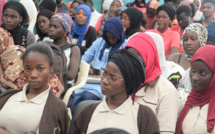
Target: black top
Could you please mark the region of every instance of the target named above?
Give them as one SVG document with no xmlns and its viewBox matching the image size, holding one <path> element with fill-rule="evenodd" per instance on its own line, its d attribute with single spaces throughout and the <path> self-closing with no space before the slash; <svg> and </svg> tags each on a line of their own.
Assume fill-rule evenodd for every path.
<svg viewBox="0 0 215 134">
<path fill-rule="evenodd" d="M 96 29 L 94 27 L 90 26 L 89 26 L 88 30 L 85 36 L 83 42 L 82 40 L 82 44 L 85 40 L 85 43 L 86 41 L 85 46 L 80 46 L 81 54 L 83 55 L 85 51 L 89 48 L 96 39 L 97 37 Z M 78 39 L 79 36 L 75 34 L 73 38 L 74 39 Z"/>
</svg>

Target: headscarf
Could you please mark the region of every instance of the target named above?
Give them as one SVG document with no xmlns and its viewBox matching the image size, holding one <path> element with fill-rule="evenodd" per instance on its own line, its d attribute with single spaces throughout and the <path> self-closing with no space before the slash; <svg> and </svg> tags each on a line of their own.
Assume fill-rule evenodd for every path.
<svg viewBox="0 0 215 134">
<path fill-rule="evenodd" d="M 185 34 L 187 31 L 191 31 L 196 34 L 199 42 L 200 42 L 200 46 L 198 47 L 201 47 L 205 45 L 207 41 L 208 34 L 207 30 L 202 24 L 198 23 L 192 23 L 188 25 L 185 29 L 182 36 L 181 41 L 181 45 L 184 52 L 185 52 L 185 51 L 183 47 L 183 39 L 185 35 Z M 191 61 L 192 55 L 188 55 L 185 53 L 185 58 L 189 61 Z"/>
<path fill-rule="evenodd" d="M 180 3 L 178 7 L 182 5 L 185 5 L 191 7 L 192 17 L 194 17 L 196 12 L 195 9 L 195 5 L 191 2 L 188 0 L 184 0 L 184 1 Z"/>
<path fill-rule="evenodd" d="M 202 7 L 202 4 L 201 0 L 197 0 L 199 1 L 199 7 L 195 14 L 194 18 L 193 16 L 194 21 L 199 21 L 203 15 L 204 14 L 200 11 L 201 5 Z M 193 3 L 194 0 L 188 0 Z"/>
<path fill-rule="evenodd" d="M 153 32 L 144 32 L 149 35 L 153 38 L 153 39 L 156 45 L 159 59 L 160 67 L 162 74 L 165 78 L 168 78 L 169 77 L 169 73 L 170 73 L 167 67 L 166 59 L 165 55 L 164 44 L 163 38 L 158 34 Z"/>
<path fill-rule="evenodd" d="M 54 14 L 57 4 L 53 1 L 55 0 L 43 0 L 40 5 L 41 6 L 48 10 L 52 11 Z"/>
<path fill-rule="evenodd" d="M 210 45 L 206 45 L 197 50 L 195 54 L 193 56 L 191 62 L 192 63 L 197 60 L 200 60 L 204 62 L 209 68 L 213 73 L 213 75 L 209 83 L 205 89 L 200 91 L 197 91 L 193 89 L 191 89 L 191 91 L 188 97 L 184 107 L 179 117 L 176 127 L 176 134 L 181 134 L 182 125 L 183 121 L 187 114 L 191 106 L 202 106 L 209 103 L 209 106 L 207 116 L 207 132 L 212 133 L 213 130 L 215 125 L 215 106 L 214 108 L 215 102 L 215 95 L 214 97 L 215 91 L 215 53 L 214 55 L 215 50 L 215 46 Z"/>
<path fill-rule="evenodd" d="M 107 20 L 105 25 L 104 28 L 103 32 L 102 37 L 105 41 L 105 43 L 103 47 L 100 51 L 99 59 L 101 60 L 103 56 L 104 51 L 107 47 L 108 48 L 112 47 L 109 53 L 110 54 L 114 52 L 119 49 L 124 42 L 125 40 L 125 35 L 124 33 L 122 21 L 117 17 L 111 17 L 111 18 Z M 112 45 L 109 43 L 106 37 L 106 32 L 110 32 L 112 34 L 117 38 L 118 42 L 116 44 Z"/>
<path fill-rule="evenodd" d="M 158 6 L 159 8 L 159 4 L 158 0 L 150 0 L 147 4 L 148 9 L 149 8 L 153 8 L 151 9 L 157 10 Z"/>
<path fill-rule="evenodd" d="M 157 78 L 161 73 L 159 61 L 157 49 L 154 41 L 151 36 L 145 33 L 138 33 L 136 34 L 130 38 L 126 46 L 126 48 L 132 47 L 133 48 L 137 50 L 141 55 L 143 60 L 144 60 L 146 67 L 145 66 L 146 79 L 144 85 L 149 82 Z"/>
<path fill-rule="evenodd" d="M 85 11 L 87 18 L 87 20 L 85 24 L 83 25 L 81 25 L 77 24 L 76 19 L 74 22 L 75 26 L 72 30 L 70 34 L 72 35 L 70 36 L 74 37 L 75 34 L 79 36 L 78 38 L 77 45 L 81 46 L 82 42 L 84 39 L 86 33 L 88 29 L 91 15 L 91 11 L 89 7 L 86 5 L 79 5 L 76 9 L 75 13 L 75 17 L 76 15 L 79 10 L 79 9 L 83 9 Z"/>
<path fill-rule="evenodd" d="M 8 1 L 6 0 L 1 0 L 0 3 L 0 26 L 2 24 L 2 20 L 3 8 L 4 4 Z"/>
<path fill-rule="evenodd" d="M 11 30 L 7 30 L 12 36 L 14 40 L 14 43 L 17 45 L 21 45 L 25 46 L 27 44 L 21 44 L 23 43 L 22 40 L 22 36 L 19 35 L 24 35 L 26 31 L 27 30 L 23 30 L 22 27 L 23 25 L 27 23 L 27 20 L 28 16 L 27 12 L 25 8 L 20 2 L 14 1 L 10 1 L 6 3 L 3 8 L 3 12 L 7 9 L 9 8 L 15 10 L 19 13 L 20 17 L 21 15 L 23 19 L 21 23 L 15 28 Z M 2 26 L 5 30 L 6 28 L 4 26 L 4 24 L 2 24 Z"/>
<path fill-rule="evenodd" d="M 27 11 L 29 17 L 29 21 L 28 30 L 32 32 L 33 33 L 34 32 L 35 22 L 36 24 L 37 13 L 37 9 L 33 1 L 31 0 L 20 0 L 20 3 L 22 3 Z"/>
<path fill-rule="evenodd" d="M 145 81 L 145 65 L 143 60 L 139 57 L 133 53 L 124 49 L 122 49 L 110 54 L 108 61 L 109 62 L 113 62 L 119 69 L 123 77 L 123 79 L 125 83 L 126 87 L 127 95 L 129 95 L 133 94 L 133 97 L 137 91 L 141 88 L 141 83 L 144 83 Z"/>
<path fill-rule="evenodd" d="M 157 16 L 160 11 L 165 11 L 168 15 L 171 21 L 173 21 L 175 17 L 175 11 L 173 7 L 168 4 L 164 4 L 160 6 L 159 6 L 157 10 L 157 14 L 156 12 Z"/>
<path fill-rule="evenodd" d="M 54 13 L 49 10 L 45 9 L 43 9 L 45 10 L 40 11 L 37 16 L 37 21 L 36 26 L 37 34 L 39 35 L 40 39 L 40 40 L 44 40 L 42 39 L 47 36 L 46 34 L 42 33 L 40 29 L 39 30 L 38 22 L 38 18 L 41 16 L 43 16 L 49 19 L 49 21 L 54 14 L 52 14 Z"/>
<path fill-rule="evenodd" d="M 67 43 L 72 43 L 72 38 L 70 34 L 70 31 L 73 29 L 74 25 L 72 18 L 66 13 L 58 13 L 52 17 L 56 18 L 56 19 L 63 25 L 64 29 L 66 32 L 66 39 Z"/>
<path fill-rule="evenodd" d="M 210 41 L 215 43 L 215 30 L 214 32 L 215 26 L 215 22 L 211 22 L 207 27 L 208 34 L 208 38 L 207 41 Z"/>
<path fill-rule="evenodd" d="M 121 13 L 126 13 L 128 15 L 130 23 L 130 27 L 128 29 L 127 28 L 125 32 L 126 38 L 128 38 L 135 33 L 140 31 L 140 26 L 142 22 L 143 17 L 143 13 L 139 10 L 138 9 L 133 7 L 130 7 L 128 8 Z"/>
</svg>

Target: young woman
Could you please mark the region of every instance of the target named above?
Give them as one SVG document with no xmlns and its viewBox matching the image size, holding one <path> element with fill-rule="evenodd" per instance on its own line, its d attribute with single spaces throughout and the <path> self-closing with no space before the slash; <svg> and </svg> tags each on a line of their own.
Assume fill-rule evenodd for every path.
<svg viewBox="0 0 215 134">
<path fill-rule="evenodd" d="M 9 33 L 5 30 L 2 28 L 0 28 L 0 59 L 1 57 L 0 64 L 0 86 L 6 89 L 18 89 L 23 88 L 26 82 L 26 80 L 24 76 L 24 70 L 23 66 L 22 61 L 20 58 L 20 56 L 25 50 L 23 47 L 14 45 L 14 43 L 13 39 Z"/>
<path fill-rule="evenodd" d="M 36 40 L 39 41 L 54 41 L 48 37 L 49 27 L 51 17 L 54 15 L 50 10 L 44 9 L 43 10 L 39 12 L 37 16 L 36 26 L 37 34 L 39 35 L 36 35 Z"/>
<path fill-rule="evenodd" d="M 14 1 L 10 1 L 6 3 L 3 8 L 2 23 L 1 27 L 2 27 L 8 31 L 12 36 L 14 40 L 14 44 L 17 45 L 19 45 L 25 47 L 25 48 L 31 44 L 33 44 L 35 41 L 35 35 L 31 32 L 28 30 L 24 30 L 23 31 L 22 26 L 27 23 L 28 19 L 27 21 L 28 16 L 27 12 L 25 8 L 20 2 Z"/>
<path fill-rule="evenodd" d="M 111 127 L 122 129 L 130 133 L 141 134 L 154 134 L 159 133 L 159 127 L 158 122 L 155 116 L 150 108 L 144 106 L 132 101 L 129 96 L 132 94 L 134 95 L 140 88 L 142 82 L 143 84 L 145 80 L 144 71 L 144 63 L 142 59 L 137 56 L 133 53 L 123 49 L 110 54 L 108 61 L 108 63 L 106 67 L 103 71 L 101 78 L 101 88 L 102 92 L 105 96 L 102 102 L 89 105 L 80 112 L 75 119 L 73 127 L 73 133 L 90 133 L 96 130 L 104 128 Z"/>
<path fill-rule="evenodd" d="M 126 39 L 127 39 L 135 33 L 138 32 L 140 32 L 140 29 L 143 18 L 143 13 L 139 10 L 137 8 L 131 7 L 129 8 L 128 8 L 122 12 L 121 16 L 121 20 L 122 20 L 125 32 Z"/>
<path fill-rule="evenodd" d="M 95 28 L 91 26 L 89 26 L 90 19 L 91 15 L 91 11 L 89 7 L 86 5 L 79 5 L 76 10 L 75 14 L 75 18 L 74 22 L 75 26 L 74 27 L 71 31 L 71 33 L 70 33 L 73 38 L 72 42 L 80 47 L 81 51 L 82 56 L 83 55 L 85 51 L 89 48 L 96 39 L 97 37 Z"/>
<path fill-rule="evenodd" d="M 48 83 L 49 78 L 54 69 L 53 62 L 53 53 L 50 47 L 45 44 L 41 42 L 42 43 L 37 43 L 28 47 L 22 56 L 23 63 L 24 67 L 24 74 L 28 84 L 25 85 L 23 89 L 19 90 L 9 90 L 5 92 L 0 95 L 0 119 L 1 117 L 0 126 L 0 133 L 8 134 L 17 133 L 22 134 L 27 133 L 36 134 L 34 133 L 47 134 L 51 132 L 62 134 L 67 134 L 68 118 L 67 109 L 64 103 L 54 95 L 52 91 L 49 90 L 50 87 Z"/>
<path fill-rule="evenodd" d="M 187 98 L 185 98 L 182 104 L 182 110 L 177 123 L 176 134 L 182 134 L 180 133 L 187 134 L 193 133 L 198 134 L 205 134 L 214 133 L 214 129 L 215 123 L 214 124 L 215 117 L 214 112 L 215 114 L 215 109 L 214 105 L 215 99 L 214 93 L 215 95 L 215 56 L 214 54 L 215 50 L 215 46 L 210 45 L 206 45 L 197 50 L 197 51 L 193 56 L 191 62 L 190 78 L 192 86 L 191 92 L 190 93 Z"/>
<path fill-rule="evenodd" d="M 115 17 L 115 12 L 118 8 L 122 6 L 121 0 L 113 0 L 113 2 L 111 3 L 109 11 L 105 14 L 101 15 L 95 27 L 95 28 L 97 32 L 98 37 L 101 37 L 102 35 L 104 26 L 107 20 L 112 17 Z"/>
<path fill-rule="evenodd" d="M 143 59 L 146 65 L 145 72 L 146 79 L 144 83 L 143 82 L 143 87 L 135 94 L 136 102 L 140 103 L 140 104 L 148 106 L 152 109 L 156 116 L 159 122 L 160 129 L 160 133 L 174 133 L 177 119 L 177 117 L 180 105 L 180 100 L 175 88 L 161 73 L 158 55 L 157 48 L 151 36 L 145 33 L 138 33 L 131 37 L 128 42 L 126 46 L 126 49 L 133 52 Z"/>
<path fill-rule="evenodd" d="M 119 49 L 123 49 L 128 41 L 125 38 L 122 21 L 118 18 L 117 17 L 113 17 L 109 19 L 108 19 L 105 24 L 102 37 L 93 42 L 93 45 L 86 51 L 81 60 L 88 63 L 93 60 L 93 69 L 90 69 L 89 75 L 100 75 L 101 69 L 106 67 L 109 54 L 113 53 L 114 52 Z M 103 98 L 103 94 L 101 93 L 101 89 L 100 84 L 92 83 L 86 83 L 85 86 L 75 91 L 75 97 L 73 106 L 73 110 L 77 104 L 81 101 L 86 100 L 100 100 Z"/>
<path fill-rule="evenodd" d="M 85 4 L 83 0 L 76 0 L 71 4 L 70 8 L 69 8 L 67 13 L 71 16 L 74 21 L 75 19 L 75 12 L 77 7 L 82 4 Z"/>
<path fill-rule="evenodd" d="M 171 54 L 176 52 L 177 54 L 180 43 L 180 36 L 178 32 L 170 30 L 169 26 L 171 25 L 171 21 L 175 18 L 175 11 L 172 6 L 168 5 L 169 4 L 166 4 L 159 6 L 157 10 L 157 20 L 158 26 L 157 28 L 152 30 L 147 30 L 153 32 L 160 34 L 163 38 L 164 42 L 165 54 L 166 57 Z"/>
<path fill-rule="evenodd" d="M 60 47 L 61 47 L 69 43 L 72 43 L 72 38 L 70 34 L 71 29 L 74 27 L 74 24 L 71 17 L 68 14 L 64 13 L 59 13 L 53 16 L 52 17 L 50 21 L 49 33 L 48 34 L 50 38 L 54 40 L 53 43 L 54 44 Z M 80 62 L 80 50 L 78 46 L 72 46 L 74 47 L 70 47 L 64 50 L 67 60 L 67 77 L 69 81 L 73 81 L 75 78 L 77 74 Z"/>
</svg>

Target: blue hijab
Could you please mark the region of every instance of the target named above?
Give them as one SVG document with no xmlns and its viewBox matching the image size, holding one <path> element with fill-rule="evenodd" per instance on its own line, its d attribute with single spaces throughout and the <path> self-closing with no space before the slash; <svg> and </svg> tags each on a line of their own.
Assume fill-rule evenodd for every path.
<svg viewBox="0 0 215 134">
<path fill-rule="evenodd" d="M 86 5 L 79 5 L 76 9 L 75 13 L 75 17 L 79 9 L 83 9 L 85 11 L 87 18 L 87 22 L 83 25 L 81 25 L 77 24 L 76 19 L 74 22 L 75 26 L 74 27 L 70 33 L 73 38 L 75 34 L 79 36 L 78 38 L 77 45 L 81 46 L 83 39 L 84 41 L 85 34 L 88 28 L 89 22 L 90 22 L 91 12 L 90 8 Z"/>
<path fill-rule="evenodd" d="M 109 54 L 110 54 L 114 52 L 119 49 L 124 42 L 125 40 L 125 35 L 123 27 L 123 24 L 120 18 L 116 17 L 113 17 L 109 18 L 106 22 L 104 26 L 102 37 L 106 42 L 103 47 L 100 51 L 99 59 L 101 60 L 103 56 L 104 51 L 107 47 L 108 48 L 112 47 Z M 110 32 L 111 33 L 117 38 L 118 42 L 116 44 L 112 45 L 109 43 L 106 37 L 106 32 Z"/>
</svg>

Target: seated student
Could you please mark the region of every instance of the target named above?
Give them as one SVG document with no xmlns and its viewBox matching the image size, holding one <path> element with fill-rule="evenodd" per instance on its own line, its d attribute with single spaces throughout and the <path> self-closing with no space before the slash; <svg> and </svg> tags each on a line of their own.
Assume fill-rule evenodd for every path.
<svg viewBox="0 0 215 134">
<path fill-rule="evenodd" d="M 65 4 L 64 5 L 63 0 L 56 0 L 57 7 L 58 9 L 57 8 L 57 13 L 60 13 L 65 10 L 68 10 L 69 7 Z"/>
<path fill-rule="evenodd" d="M 178 50 L 180 43 L 180 36 L 178 32 L 174 31 L 173 31 L 168 27 L 171 25 L 171 21 L 174 19 L 175 15 L 175 11 L 172 6 L 168 5 L 169 4 L 166 4 L 159 6 L 157 10 L 157 19 L 158 27 L 156 29 L 150 30 L 146 30 L 148 31 L 157 33 L 161 35 L 163 39 L 164 43 L 165 52 L 165 56 L 167 57 L 171 54 L 179 52 L 178 51 Z"/>
<path fill-rule="evenodd" d="M 214 93 L 215 95 L 215 53 L 214 55 L 215 50 L 215 46 L 210 45 L 206 45 L 198 49 L 196 53 L 193 56 L 191 62 L 190 79 L 192 87 L 190 94 L 184 99 L 183 99 L 181 107 L 182 110 L 179 117 L 176 127 L 176 134 L 189 134 L 193 133 L 198 134 L 211 134 L 215 132 L 214 128 L 215 126 L 214 122 L 215 118 L 215 109 L 214 105 L 215 99 Z"/>
<path fill-rule="evenodd" d="M 9 33 L 5 30 L 2 28 L 0 28 L 0 59 L 1 57 L 0 64 L 0 86 L 1 86 L 6 89 L 18 89 L 23 88 L 23 87 L 25 84 L 24 70 L 22 60 L 21 61 L 20 56 L 25 50 L 23 47 L 14 45 L 14 43 L 13 39 Z"/>
<path fill-rule="evenodd" d="M 179 25 L 172 26 L 170 29 L 179 33 L 180 34 L 180 38 L 181 38 L 185 28 L 191 23 L 192 23 L 191 15 L 191 11 L 189 7 L 185 5 L 182 5 L 178 7 L 176 11 L 176 17 L 179 24 Z M 184 52 L 182 48 L 180 44 L 179 48 L 179 52 L 181 53 L 185 53 Z"/>
<path fill-rule="evenodd" d="M 208 44 L 215 45 L 215 29 L 214 31 L 215 27 L 215 22 L 211 22 L 207 27 L 208 35 L 207 43 L 205 44 Z"/>
<path fill-rule="evenodd" d="M 121 13 L 121 19 L 123 23 L 126 39 L 127 39 L 133 35 L 134 34 L 141 31 L 140 30 L 140 29 L 143 18 L 143 13 L 139 10 L 138 9 L 133 7 L 130 7 L 128 8 Z"/>
<path fill-rule="evenodd" d="M 79 5 L 76 10 L 75 13 L 74 27 L 71 31 L 70 33 L 73 38 L 72 43 L 77 44 L 80 48 L 82 56 L 83 55 L 85 51 L 89 48 L 96 39 L 97 38 L 97 34 L 95 28 L 93 26 L 89 26 L 90 19 L 91 15 L 91 11 L 89 7 L 86 5 Z"/>
<path fill-rule="evenodd" d="M 22 27 L 22 26 L 28 22 L 27 17 L 28 19 L 28 15 L 27 12 L 25 8 L 20 2 L 14 1 L 10 1 L 6 3 L 3 8 L 2 21 L 2 25 L 0 26 L 9 32 L 13 38 L 14 42 L 15 45 L 19 45 L 25 47 L 25 48 L 30 45 L 34 43 L 35 41 L 35 36 L 31 31 L 27 30 L 23 30 Z"/>
<path fill-rule="evenodd" d="M 199 21 L 196 21 L 196 23 L 200 23 L 206 27 L 207 27 L 207 26 L 210 22 L 214 22 L 215 20 L 214 15 L 213 15 L 215 11 L 215 1 L 213 0 L 204 0 L 203 5 L 203 11 L 204 19 Z"/>
<path fill-rule="evenodd" d="M 151 36 L 145 33 L 138 33 L 131 37 L 128 42 L 126 46 L 126 49 L 133 52 L 143 59 L 146 65 L 145 72 L 146 79 L 144 83 L 143 82 L 143 86 L 135 95 L 136 102 L 140 103 L 140 104 L 148 106 L 152 109 L 156 116 L 159 122 L 160 129 L 160 133 L 174 133 L 179 109 L 180 103 L 179 97 L 175 88 L 161 73 L 158 55 L 157 48 Z"/>
<path fill-rule="evenodd" d="M 93 42 L 93 45 L 86 51 L 81 60 L 88 63 L 92 60 L 93 60 L 93 67 L 94 68 L 90 69 L 89 75 L 95 75 L 99 76 L 101 71 L 101 68 L 105 68 L 106 66 L 109 54 L 110 54 L 119 49 L 123 49 L 128 41 L 125 38 L 122 21 L 118 18 L 117 17 L 113 17 L 109 19 L 108 19 L 105 24 L 102 37 Z M 74 109 L 78 103 L 84 100 L 100 100 L 103 98 L 103 94 L 101 93 L 101 89 L 100 84 L 92 83 L 86 83 L 85 86 L 77 90 L 75 90 L 75 97 L 72 109 Z"/>
<path fill-rule="evenodd" d="M 125 130 L 129 133 L 138 134 L 159 134 L 159 127 L 158 122 L 153 112 L 149 107 L 141 105 L 133 101 L 130 97 L 131 94 L 135 94 L 141 87 L 141 83 L 144 83 L 145 79 L 144 70 L 144 63 L 142 59 L 137 56 L 133 53 L 123 49 L 110 54 L 107 65 L 103 71 L 101 78 L 101 88 L 102 92 L 105 96 L 102 102 L 89 105 L 84 108 L 77 116 L 74 121 L 73 128 L 73 133 L 90 133 L 96 130 L 105 128 L 109 127 L 113 127 Z"/>
<path fill-rule="evenodd" d="M 49 27 L 51 17 L 54 15 L 50 10 L 44 9 L 38 13 L 36 23 L 36 31 L 37 29 L 36 41 L 54 41 L 48 37 Z"/>
<path fill-rule="evenodd" d="M 70 34 L 71 29 L 74 27 L 74 24 L 71 17 L 67 14 L 65 13 L 58 13 L 52 17 L 50 21 L 50 25 L 48 35 L 50 38 L 54 40 L 53 43 L 59 47 L 62 47 L 69 43 L 72 43 L 72 38 Z M 78 46 L 75 46 L 71 47 L 64 49 L 64 52 L 66 56 L 67 62 L 67 77 L 68 81 L 73 81 L 75 78 L 77 74 L 80 62 L 80 50 Z"/>
<path fill-rule="evenodd" d="M 23 63 L 24 67 L 24 74 L 28 84 L 23 87 L 23 89 L 17 90 L 10 90 L 6 91 L 0 95 L 0 134 L 22 134 L 26 133 L 37 134 L 35 133 L 44 134 L 48 134 L 51 132 L 61 134 L 66 134 L 68 126 L 68 116 L 67 109 L 64 103 L 54 95 L 52 91 L 49 90 L 50 87 L 48 83 L 49 78 L 54 69 L 53 62 L 53 53 L 50 47 L 41 42 L 40 43 L 36 43 L 28 47 L 22 56 Z"/>
<path fill-rule="evenodd" d="M 82 4 L 85 4 L 83 0 L 76 0 L 71 4 L 70 8 L 69 8 L 67 13 L 70 15 L 73 20 L 75 20 L 75 12 L 77 7 Z"/>
<path fill-rule="evenodd" d="M 156 13 L 157 9 L 159 6 L 159 1 L 157 0 L 151 0 L 147 3 L 146 7 L 146 11 L 145 15 L 147 19 L 147 29 L 154 29 L 154 27 L 156 20 Z"/>
</svg>

